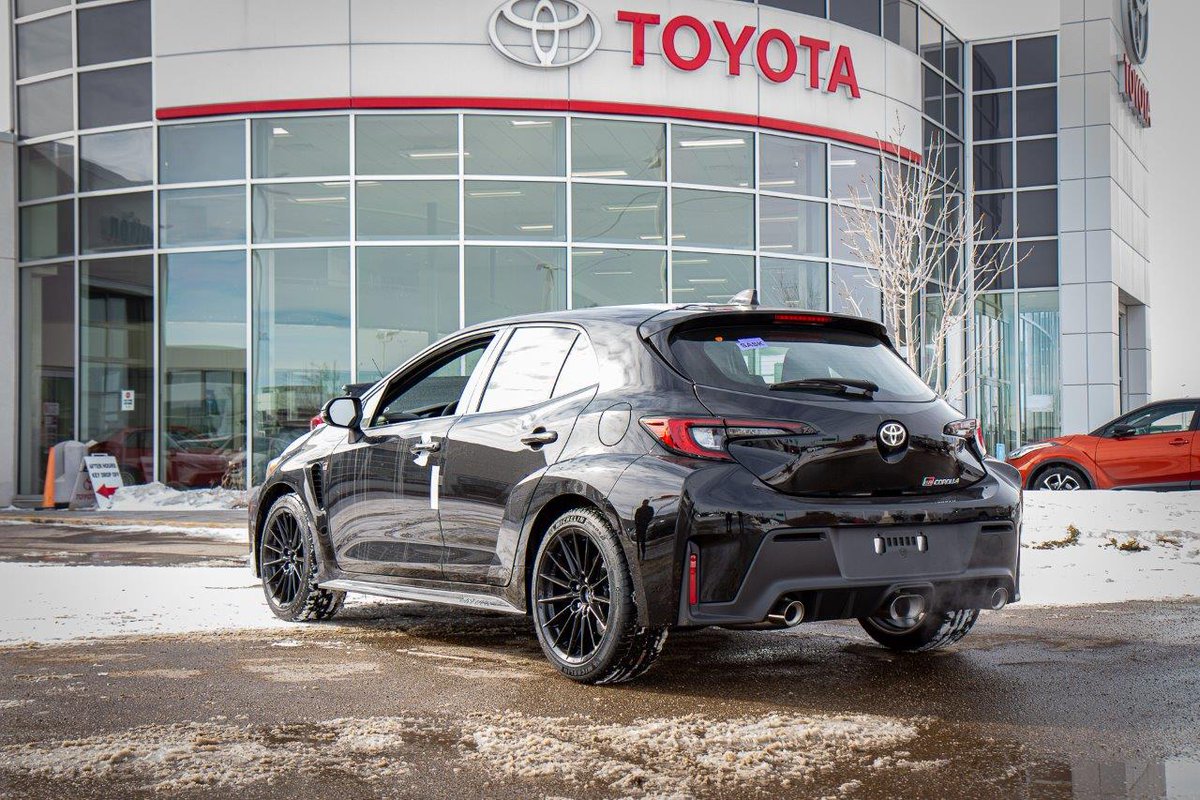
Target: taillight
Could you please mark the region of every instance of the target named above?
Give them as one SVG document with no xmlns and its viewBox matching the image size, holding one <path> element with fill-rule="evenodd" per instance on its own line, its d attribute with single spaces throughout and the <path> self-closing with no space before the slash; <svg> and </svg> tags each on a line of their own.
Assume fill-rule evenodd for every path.
<svg viewBox="0 0 1200 800">
<path fill-rule="evenodd" d="M 667 449 L 680 454 L 701 458 L 728 461 L 732 459 L 725 449 L 729 439 L 759 436 L 810 435 L 817 432 L 805 423 L 783 423 L 775 421 L 741 420 L 714 418 L 693 418 L 654 417 L 641 419 L 641 425 Z"/>
<path fill-rule="evenodd" d="M 773 315 L 775 323 L 794 323 L 817 324 L 826 324 L 830 322 L 830 317 L 822 315 L 808 314 L 785 313 Z"/>
<path fill-rule="evenodd" d="M 694 552 L 689 554 L 688 559 L 688 597 L 689 605 L 696 606 L 699 601 L 698 570 L 698 554 Z"/>
<path fill-rule="evenodd" d="M 943 430 L 946 435 L 953 436 L 969 440 L 973 439 L 977 445 L 980 453 L 986 453 L 981 425 L 977 419 L 965 419 L 948 423 Z"/>
</svg>

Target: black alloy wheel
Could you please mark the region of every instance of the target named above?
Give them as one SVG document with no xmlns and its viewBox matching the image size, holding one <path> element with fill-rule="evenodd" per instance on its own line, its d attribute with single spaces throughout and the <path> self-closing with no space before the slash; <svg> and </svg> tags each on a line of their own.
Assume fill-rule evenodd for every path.
<svg viewBox="0 0 1200 800">
<path fill-rule="evenodd" d="M 555 654 L 566 663 L 574 665 L 582 663 L 596 652 L 611 623 L 613 605 L 611 597 L 610 569 L 601 550 L 583 530 L 567 529 L 558 534 L 546 549 L 537 574 L 536 609 L 538 622 Z"/>
<path fill-rule="evenodd" d="M 289 494 L 277 499 L 270 509 L 264 523 L 259 548 L 259 569 L 268 606 L 278 618 L 298 622 L 331 618 L 342 607 L 346 593 L 322 588 L 317 584 L 318 569 L 313 529 L 302 501 L 296 494 Z"/>
</svg>

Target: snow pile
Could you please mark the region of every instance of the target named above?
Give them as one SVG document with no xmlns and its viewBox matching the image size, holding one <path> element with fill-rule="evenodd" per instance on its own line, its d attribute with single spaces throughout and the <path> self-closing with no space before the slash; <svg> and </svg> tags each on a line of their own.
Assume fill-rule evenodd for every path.
<svg viewBox="0 0 1200 800">
<path fill-rule="evenodd" d="M 1023 601 L 1032 604 L 1057 605 L 1164 599 L 1200 595 L 1200 492 L 1175 492 L 1169 493 L 1116 491 L 1044 492 L 1026 492 L 1021 567 Z"/>
<path fill-rule="evenodd" d="M 127 511 L 156 511 L 177 509 L 184 510 L 224 510 L 243 509 L 247 507 L 246 492 L 221 488 L 195 489 L 182 491 L 170 488 L 160 483 L 123 487 L 113 496 L 108 510 Z"/>
</svg>

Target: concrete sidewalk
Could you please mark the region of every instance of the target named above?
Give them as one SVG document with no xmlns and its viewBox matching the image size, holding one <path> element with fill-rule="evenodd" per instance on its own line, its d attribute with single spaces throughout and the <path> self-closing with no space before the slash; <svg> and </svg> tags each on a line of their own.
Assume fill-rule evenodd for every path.
<svg viewBox="0 0 1200 800">
<path fill-rule="evenodd" d="M 153 526 L 168 525 L 176 527 L 227 528 L 245 528 L 248 524 L 248 513 L 246 509 L 223 510 L 201 510 L 181 508 L 149 511 L 101 510 L 96 509 L 75 511 L 47 509 L 35 509 L 0 512 L 0 522 L 20 522 L 43 525 L 65 525 L 101 528 L 129 526 Z"/>
</svg>

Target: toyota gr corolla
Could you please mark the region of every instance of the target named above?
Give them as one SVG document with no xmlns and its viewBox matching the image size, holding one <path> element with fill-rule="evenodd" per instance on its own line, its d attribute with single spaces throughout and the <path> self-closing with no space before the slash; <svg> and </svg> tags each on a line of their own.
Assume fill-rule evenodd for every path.
<svg viewBox="0 0 1200 800">
<path fill-rule="evenodd" d="M 250 509 L 253 566 L 274 614 L 295 621 L 329 618 L 352 592 L 529 615 L 545 656 L 568 678 L 595 683 L 629 680 L 646 670 L 660 653 L 669 630 L 706 626 L 789 627 L 808 621 L 855 619 L 884 647 L 912 651 L 942 647 L 965 636 L 982 610 L 1019 600 L 1020 479 L 1014 468 L 984 457 L 976 425 L 935 396 L 894 351 L 882 326 L 864 319 L 729 305 L 619 307 L 528 316 L 476 326 L 435 343 L 361 396 L 334 398 L 323 411 L 326 424 L 302 437 L 272 463 Z"/>
</svg>

